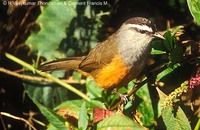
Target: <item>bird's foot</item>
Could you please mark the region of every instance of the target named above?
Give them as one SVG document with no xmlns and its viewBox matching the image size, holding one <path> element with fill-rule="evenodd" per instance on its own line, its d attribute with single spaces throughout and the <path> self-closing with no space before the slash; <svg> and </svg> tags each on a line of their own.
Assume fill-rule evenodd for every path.
<svg viewBox="0 0 200 130">
<path fill-rule="evenodd" d="M 129 100 L 128 97 L 130 96 L 127 94 L 123 94 L 116 91 L 118 90 L 115 89 L 111 92 L 116 94 L 122 99 L 120 100 L 124 103 L 122 104 L 127 104 Z"/>
</svg>

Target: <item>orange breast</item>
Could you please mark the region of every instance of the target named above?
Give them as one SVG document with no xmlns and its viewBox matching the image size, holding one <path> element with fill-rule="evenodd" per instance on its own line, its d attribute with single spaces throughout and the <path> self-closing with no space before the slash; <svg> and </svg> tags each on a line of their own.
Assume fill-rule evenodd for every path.
<svg viewBox="0 0 200 130">
<path fill-rule="evenodd" d="M 130 80 L 130 77 L 132 77 L 130 72 L 131 70 L 131 68 L 124 64 L 124 63 L 121 58 L 122 57 L 116 56 L 115 56 L 111 62 L 103 67 L 96 75 L 94 79 L 95 79 L 96 83 L 101 87 L 106 89 L 114 87 L 123 87 L 118 85 L 122 85 L 125 82 L 129 82 L 125 80 Z"/>
</svg>

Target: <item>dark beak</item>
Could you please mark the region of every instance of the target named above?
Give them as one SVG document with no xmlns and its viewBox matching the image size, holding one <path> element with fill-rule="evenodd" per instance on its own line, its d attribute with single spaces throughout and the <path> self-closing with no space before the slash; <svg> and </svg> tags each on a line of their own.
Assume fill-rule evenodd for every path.
<svg viewBox="0 0 200 130">
<path fill-rule="evenodd" d="M 165 39 L 160 33 L 156 32 L 153 34 L 154 37 L 165 40 Z"/>
</svg>

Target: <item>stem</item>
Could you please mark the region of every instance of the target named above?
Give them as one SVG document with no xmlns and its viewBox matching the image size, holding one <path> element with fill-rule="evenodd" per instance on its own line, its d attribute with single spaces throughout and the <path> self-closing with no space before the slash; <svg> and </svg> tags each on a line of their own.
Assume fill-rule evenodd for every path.
<svg viewBox="0 0 200 130">
<path fill-rule="evenodd" d="M 36 130 L 36 128 L 28 121 L 23 118 L 12 115 L 6 112 L 0 112 L 0 115 L 3 115 L 14 119 L 23 121 L 27 124 L 34 130 Z"/>
<path fill-rule="evenodd" d="M 8 53 L 5 53 L 6 57 L 7 57 L 13 61 L 32 71 L 34 72 L 32 73 L 36 73 L 40 75 L 49 79 L 50 79 L 56 83 L 69 90 L 73 92 L 78 95 L 84 99 L 88 101 L 91 101 L 91 99 L 86 95 L 72 86 L 68 84 L 53 76 L 49 74 L 36 69 L 34 67 L 27 63 Z"/>
</svg>

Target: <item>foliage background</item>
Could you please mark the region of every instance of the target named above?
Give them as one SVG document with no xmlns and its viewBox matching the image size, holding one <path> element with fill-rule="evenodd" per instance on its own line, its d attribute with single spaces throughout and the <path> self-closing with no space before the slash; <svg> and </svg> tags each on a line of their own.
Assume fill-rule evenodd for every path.
<svg viewBox="0 0 200 130">
<path fill-rule="evenodd" d="M 105 5 L 84 5 L 78 6 L 74 5 L 46 6 L 26 6 L 4 5 L 2 0 L 0 7 L 0 51 L 1 53 L 0 66 L 9 70 L 21 72 L 28 75 L 37 75 L 27 70 L 22 70 L 22 67 L 5 57 L 5 52 L 10 53 L 36 67 L 46 60 L 51 60 L 71 56 L 78 56 L 87 54 L 90 49 L 110 35 L 128 18 L 138 16 L 146 17 L 150 19 L 156 24 L 159 31 L 163 34 L 167 31 L 165 34 L 166 39 L 166 45 L 170 44 L 174 46 L 156 47 L 163 52 L 169 54 L 167 58 L 157 51 L 161 55 L 154 55 L 152 62 L 159 61 L 155 66 L 162 64 L 166 64 L 167 69 L 157 77 L 166 85 L 159 88 L 168 95 L 181 85 L 185 80 L 189 80 L 193 74 L 197 72 L 198 61 L 191 65 L 190 59 L 186 59 L 186 52 L 181 49 L 178 45 L 184 41 L 193 40 L 191 41 L 198 42 L 200 38 L 198 23 L 198 11 L 191 13 L 188 7 L 187 1 L 183 0 L 170 0 L 166 1 L 162 0 L 158 1 L 154 0 L 111 0 Z M 33 111 L 37 113 L 34 118 L 46 124 L 50 123 L 48 118 L 43 116 L 49 114 L 56 117 L 51 110 L 61 108 L 57 105 L 66 101 L 73 101 L 68 103 L 67 109 L 73 108 L 72 104 L 76 104 L 78 109 L 75 113 L 81 111 L 81 113 L 87 113 L 85 107 L 90 108 L 88 104 L 84 105 L 84 103 L 80 100 L 74 103 L 73 100 L 77 99 L 82 99 L 77 95 L 61 87 L 56 84 L 23 80 L 0 72 L 0 112 L 5 111 L 14 115 L 28 119 L 30 115 L 23 114 Z M 165 118 L 161 118 L 159 103 L 162 98 L 157 97 L 161 94 L 154 89 L 148 87 L 152 85 L 146 84 L 136 94 L 135 105 L 126 104 L 124 112 L 126 116 L 133 118 L 133 111 L 139 119 L 139 124 L 151 129 L 170 129 L 170 123 L 178 123 L 174 126 L 182 126 L 183 122 L 185 126 L 184 129 L 196 128 L 198 124 L 199 106 L 199 88 L 187 90 L 187 93 L 177 98 L 182 101 L 173 101 L 179 114 L 187 119 L 167 118 L 170 115 L 163 115 Z M 83 77 L 77 72 L 73 72 L 56 71 L 51 74 L 60 78 L 73 78 L 72 86 L 85 93 L 92 99 L 95 99 L 95 103 L 99 103 L 102 108 L 108 108 L 116 103 L 117 97 L 97 87 L 90 79 Z M 4 122 L 11 125 L 13 129 L 25 129 L 23 122 L 8 118 L 4 118 Z M 83 115 L 75 114 L 83 117 L 79 117 L 78 127 L 83 129 L 87 127 L 87 122 L 80 120 L 86 118 L 87 114 Z M 180 25 L 184 26 L 184 31 L 179 36 L 176 32 L 172 36 L 169 27 L 173 30 Z M 122 88 L 119 92 L 125 92 L 131 89 L 134 83 L 130 83 L 127 88 Z M 44 129 L 46 128 L 34 122 L 34 126 L 38 129 Z M 95 127 L 102 128 L 106 121 L 100 123 Z M 169 109 L 165 109 L 165 111 L 175 110 L 170 105 Z M 151 66 L 143 73 L 147 74 L 150 70 Z M 177 64 L 182 64 L 175 70 Z M 51 122 L 50 125 L 59 126 Z M 196 23 L 192 22 L 194 16 Z M 191 103 L 194 102 L 192 110 Z M 89 115 L 93 112 L 88 111 Z M 92 108 L 96 105 L 91 105 Z M 86 120 L 91 122 L 91 119 Z M 109 122 L 112 122 L 111 118 Z"/>
</svg>

